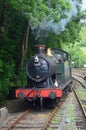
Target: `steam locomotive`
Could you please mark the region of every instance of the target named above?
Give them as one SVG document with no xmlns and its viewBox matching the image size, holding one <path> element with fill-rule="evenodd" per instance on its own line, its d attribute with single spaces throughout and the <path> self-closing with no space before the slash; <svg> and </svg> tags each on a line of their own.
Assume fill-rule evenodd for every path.
<svg viewBox="0 0 86 130">
<path fill-rule="evenodd" d="M 16 98 L 24 98 L 29 101 L 33 102 L 39 99 L 41 108 L 43 107 L 43 100 L 48 100 L 46 99 L 54 100 L 58 100 L 62 98 L 63 94 L 64 94 L 71 90 L 72 79 L 71 70 L 71 58 L 70 54 L 69 54 L 63 50 L 55 48 L 50 49 L 49 47 L 46 52 L 45 54 L 46 47 L 45 49 L 45 45 L 37 45 L 36 48 L 36 54 L 29 59 L 26 65 L 27 81 L 28 81 L 26 86 L 25 87 L 20 89 L 16 89 Z"/>
</svg>

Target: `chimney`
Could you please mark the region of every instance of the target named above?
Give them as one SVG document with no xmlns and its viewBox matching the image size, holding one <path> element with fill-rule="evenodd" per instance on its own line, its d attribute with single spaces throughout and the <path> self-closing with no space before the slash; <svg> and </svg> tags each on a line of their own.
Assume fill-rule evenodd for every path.
<svg viewBox="0 0 86 130">
<path fill-rule="evenodd" d="M 36 54 L 45 54 L 45 45 L 37 45 L 35 46 L 36 50 Z"/>
</svg>

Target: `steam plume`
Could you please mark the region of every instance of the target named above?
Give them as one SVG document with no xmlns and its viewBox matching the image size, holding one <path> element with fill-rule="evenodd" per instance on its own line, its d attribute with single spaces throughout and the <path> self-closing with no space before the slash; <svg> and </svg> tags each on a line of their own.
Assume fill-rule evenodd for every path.
<svg viewBox="0 0 86 130">
<path fill-rule="evenodd" d="M 52 18 L 50 21 L 49 20 L 48 22 L 46 17 L 41 23 L 40 26 L 33 26 L 32 29 L 34 32 L 36 36 L 36 40 L 40 38 L 41 37 L 47 37 L 48 33 L 46 32 L 53 32 L 57 34 L 60 34 L 60 32 L 64 31 L 66 27 L 67 23 L 69 23 L 69 22 L 73 16 L 76 16 L 78 12 L 77 9 L 78 4 L 79 6 L 78 0 L 70 0 L 71 8 L 69 12 L 65 12 L 65 13 L 67 16 L 67 18 L 62 19 L 57 23 L 56 24 Z"/>
</svg>

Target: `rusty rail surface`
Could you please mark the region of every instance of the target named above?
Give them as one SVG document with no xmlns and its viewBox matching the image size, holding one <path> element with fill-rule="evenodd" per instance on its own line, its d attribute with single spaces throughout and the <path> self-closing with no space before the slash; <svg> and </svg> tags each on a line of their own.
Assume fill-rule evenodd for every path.
<svg viewBox="0 0 86 130">
<path fill-rule="evenodd" d="M 26 110 L 28 111 L 26 111 L 15 121 L 6 129 L 8 130 L 12 130 L 18 122 L 30 112 L 31 111 Z"/>
<path fill-rule="evenodd" d="M 86 112 L 80 99 L 78 95 L 74 89 L 73 90 L 73 91 L 79 103 L 83 113 L 86 119 Z"/>
</svg>

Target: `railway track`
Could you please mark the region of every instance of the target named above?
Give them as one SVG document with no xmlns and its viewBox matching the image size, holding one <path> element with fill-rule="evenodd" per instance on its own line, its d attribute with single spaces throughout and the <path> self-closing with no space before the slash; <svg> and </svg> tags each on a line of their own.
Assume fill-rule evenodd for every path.
<svg viewBox="0 0 86 130">
<path fill-rule="evenodd" d="M 86 68 L 82 68 L 84 69 L 72 69 L 72 74 L 73 78 L 77 79 L 77 77 L 80 77 L 81 82 L 83 79 L 86 84 Z"/>
<path fill-rule="evenodd" d="M 47 125 L 51 119 L 53 115 L 59 108 L 63 102 L 64 101 L 60 102 L 59 103 L 55 108 L 55 109 L 40 111 L 28 111 L 30 110 L 23 112 L 25 113 L 19 114 L 21 115 L 17 114 L 13 115 L 9 115 L 5 118 L 4 118 L 0 124 L 0 129 L 3 130 L 28 130 L 26 129 L 35 130 L 41 130 L 42 128 L 44 129 Z"/>
<path fill-rule="evenodd" d="M 84 77 L 85 74 L 86 76 L 86 69 L 82 68 L 84 69 L 73 69 L 72 74 L 73 79 L 76 80 L 81 84 L 82 84 L 83 88 L 86 88 L 86 81 Z"/>
<path fill-rule="evenodd" d="M 65 99 L 60 102 L 59 103 L 55 108 L 56 109 L 45 110 L 41 111 L 35 110 L 28 110 L 23 113 L 16 113 L 10 114 L 6 117 L 2 119 L 0 119 L 0 130 L 86 130 L 86 106 L 82 103 L 86 101 L 86 95 L 85 97 L 84 95 L 85 99 L 81 98 L 80 95 L 81 90 L 85 92 L 86 94 L 86 89 L 81 87 L 83 86 L 80 84 L 80 80 L 78 83 L 79 78 L 77 81 L 75 78 L 73 85 L 74 89 L 73 90 Z M 77 99 L 76 97 L 77 94 Z"/>
<path fill-rule="evenodd" d="M 75 79 L 76 79 L 75 87 L 74 85 L 73 91 L 80 105 L 82 110 L 85 117 L 86 119 L 86 82 L 82 79 L 81 81 L 81 77 L 80 79 L 77 75 Z M 77 86 L 79 87 L 76 87 Z"/>
<path fill-rule="evenodd" d="M 84 78 L 79 75 L 72 75 L 73 79 L 76 80 L 81 84 L 82 84 L 82 87 L 85 88 L 86 88 L 86 81 L 83 79 Z"/>
<path fill-rule="evenodd" d="M 76 90 L 73 89 L 73 91 L 79 103 L 83 113 L 85 118 L 86 118 L 86 110 L 83 104 L 82 99 L 81 99 L 79 94 L 78 94 Z M 86 91 L 84 90 L 79 90 L 81 91 L 85 91 L 86 94 Z"/>
<path fill-rule="evenodd" d="M 79 103 L 77 101 L 75 97 L 73 92 L 71 92 L 65 100 L 65 101 L 60 102 L 55 108 L 54 110 L 49 110 L 45 111 L 47 110 L 42 111 L 38 112 L 40 111 L 27 111 L 19 115 L 15 115 L 15 117 L 10 117 L 9 115 L 10 120 L 6 119 L 3 120 L 4 122 L 2 126 L 0 125 L 1 126 L 1 130 L 50 130 L 48 129 L 53 130 L 62 130 L 66 129 L 69 130 L 70 127 L 70 130 L 77 129 L 81 130 L 85 130 L 86 126 L 85 121 L 86 117 L 84 117 L 82 110 L 81 112 L 81 107 Z M 6 122 L 10 122 L 10 124 L 5 122 L 7 121 L 5 120 L 9 120 Z"/>
<path fill-rule="evenodd" d="M 84 75 L 86 74 L 86 68 L 72 68 L 72 72 L 75 74 Z"/>
<path fill-rule="evenodd" d="M 73 87 L 73 92 L 70 94 L 69 95 L 66 100 L 57 112 L 56 110 L 55 112 L 52 116 L 52 117 L 47 123 L 42 130 L 49 130 L 47 129 L 54 130 L 66 130 L 64 129 L 71 130 L 86 130 L 86 110 L 85 110 L 80 98 L 74 88 Z M 74 87 L 76 87 L 77 83 L 76 81 L 74 84 Z M 67 105 L 68 103 L 68 107 Z M 85 89 L 84 90 L 85 92 Z"/>
<path fill-rule="evenodd" d="M 67 130 L 65 129 L 70 130 L 86 130 L 86 124 L 83 114 L 79 105 L 73 93 L 72 92 L 69 96 L 69 98 L 67 98 L 66 103 L 71 105 L 69 106 L 68 106 L 64 103 L 57 112 L 55 112 L 51 119 L 47 125 L 48 126 L 43 127 L 45 128 L 41 130 L 49 130 L 47 129 L 56 130 Z M 73 96 L 73 98 L 70 97 Z"/>
<path fill-rule="evenodd" d="M 18 130 L 16 129 L 20 130 L 33 129 L 37 129 L 37 130 L 42 127 L 40 126 L 43 124 L 43 120 L 46 120 L 49 113 L 49 111 L 47 112 L 40 112 L 36 111 L 38 112 L 34 111 L 30 111 L 28 110 L 20 114 L 17 114 L 19 113 L 9 115 L 5 118 L 0 121 L 0 130 L 15 130 L 13 129 Z"/>
<path fill-rule="evenodd" d="M 59 102 L 57 106 L 54 108 L 56 109 L 52 108 L 54 109 L 40 111 L 36 110 L 37 111 L 30 110 L 30 111 L 28 110 L 23 113 L 20 113 L 10 114 L 6 117 L 1 120 L 0 121 L 0 130 L 28 130 L 26 129 L 35 130 L 41 130 L 42 128 L 44 129 L 47 125 L 51 119 L 54 113 L 57 111 L 64 101 L 64 100 L 60 102 Z"/>
</svg>

